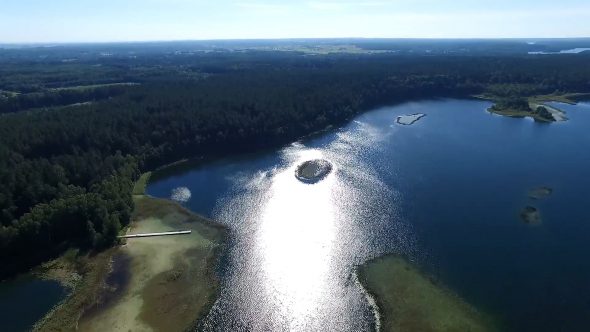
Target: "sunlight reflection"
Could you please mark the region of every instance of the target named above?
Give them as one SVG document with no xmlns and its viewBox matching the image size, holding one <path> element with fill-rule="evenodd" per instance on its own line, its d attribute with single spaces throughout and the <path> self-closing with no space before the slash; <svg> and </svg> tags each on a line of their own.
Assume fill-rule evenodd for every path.
<svg viewBox="0 0 590 332">
<path fill-rule="evenodd" d="M 306 160 L 323 157 L 320 150 L 300 150 L 296 159 L 288 168 L 278 173 L 272 178 L 271 195 L 262 210 L 260 233 L 260 242 L 263 260 L 262 265 L 265 274 L 269 294 L 273 294 L 272 301 L 280 301 L 281 314 L 289 321 L 292 328 L 299 326 L 304 323 L 317 307 L 322 296 L 328 286 L 329 271 L 335 234 L 335 210 L 332 197 L 332 190 L 336 180 L 333 172 L 321 182 L 311 185 L 300 182 L 294 176 L 296 166 Z"/>
</svg>

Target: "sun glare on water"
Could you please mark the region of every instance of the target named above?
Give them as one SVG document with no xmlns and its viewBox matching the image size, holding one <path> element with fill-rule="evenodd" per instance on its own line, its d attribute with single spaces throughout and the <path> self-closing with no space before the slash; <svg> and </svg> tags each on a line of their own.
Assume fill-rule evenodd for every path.
<svg viewBox="0 0 590 332">
<path fill-rule="evenodd" d="M 389 126 L 383 132 L 366 123 L 358 122 L 345 132 L 337 132 L 330 141 L 317 147 L 297 143 L 280 150 L 280 160 L 267 168 L 241 172 L 228 178 L 234 185 L 230 194 L 218 202 L 219 209 L 215 213 L 217 219 L 222 220 L 235 230 L 236 235 L 229 258 L 232 269 L 225 270 L 223 294 L 204 323 L 210 330 L 307 331 L 329 327 L 328 330 L 358 331 L 371 329 L 372 310 L 362 291 L 352 278 L 354 267 L 395 241 L 404 241 L 405 232 L 402 226 L 392 226 L 393 215 L 388 213 L 391 204 L 395 199 L 392 192 L 380 181 L 372 165 L 365 163 L 363 157 L 379 147 L 378 143 L 388 136 Z M 332 166 L 331 172 L 317 182 L 309 183 L 296 178 L 297 167 L 310 160 L 327 160 Z M 399 228 L 392 234 L 383 231 Z"/>
<path fill-rule="evenodd" d="M 321 151 L 311 150 L 302 154 L 299 161 L 274 176 L 272 180 L 270 197 L 262 209 L 261 222 L 259 230 L 259 243 L 262 254 L 262 264 L 269 293 L 273 295 L 273 301 L 288 301 L 279 307 L 289 311 L 281 313 L 289 317 L 293 328 L 305 322 L 306 318 L 318 306 L 317 302 L 327 284 L 330 266 L 330 259 L 335 237 L 335 214 L 332 193 L 335 177 L 331 174 L 321 181 L 313 185 L 306 184 L 297 180 L 294 175 L 296 166 L 305 160 L 321 157 Z"/>
</svg>

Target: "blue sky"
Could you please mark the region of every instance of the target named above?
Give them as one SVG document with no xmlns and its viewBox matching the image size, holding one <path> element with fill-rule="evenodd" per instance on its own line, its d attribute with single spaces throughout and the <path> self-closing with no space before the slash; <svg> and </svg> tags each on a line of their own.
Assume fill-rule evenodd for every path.
<svg viewBox="0 0 590 332">
<path fill-rule="evenodd" d="M 590 0 L 497 0 L 493 1 L 441 0 L 314 0 L 306 1 L 284 0 L 49 0 L 0 0 L 0 43 L 120 41 L 209 39 L 348 37 L 434 38 L 505 37 L 590 37 Z"/>
</svg>

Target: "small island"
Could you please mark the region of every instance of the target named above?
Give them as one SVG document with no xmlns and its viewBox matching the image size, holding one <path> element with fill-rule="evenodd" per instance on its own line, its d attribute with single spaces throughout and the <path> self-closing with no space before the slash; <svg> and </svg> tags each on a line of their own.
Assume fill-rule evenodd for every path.
<svg viewBox="0 0 590 332">
<path fill-rule="evenodd" d="M 524 98 L 506 98 L 495 101 L 497 102 L 488 110 L 492 113 L 512 117 L 529 117 L 539 122 L 547 122 L 566 121 L 567 119 L 564 112 L 560 110 L 545 104 L 531 102 L 531 101 Z"/>
<path fill-rule="evenodd" d="M 541 223 L 541 217 L 538 209 L 532 206 L 527 206 L 521 210 L 520 215 L 521 220 L 526 224 L 535 225 L 537 225 Z"/>
<path fill-rule="evenodd" d="M 482 94 L 474 95 L 475 98 L 487 100 L 494 102 L 494 105 L 487 110 L 491 113 L 510 117 L 521 118 L 528 117 L 533 119 L 538 122 L 543 122 L 547 123 L 556 122 L 567 121 L 566 113 L 562 110 L 547 104 L 549 102 L 557 102 L 565 104 L 574 105 L 580 101 L 590 98 L 590 94 L 583 92 L 565 92 L 557 90 L 549 94 L 539 94 L 542 90 L 538 86 L 523 84 L 493 84 L 488 86 Z"/>
<path fill-rule="evenodd" d="M 296 178 L 302 182 L 306 183 L 311 184 L 315 183 L 325 178 L 332 170 L 332 165 L 329 161 L 322 159 L 315 159 L 313 160 L 309 160 L 304 162 L 297 167 L 295 173 Z"/>
<path fill-rule="evenodd" d="M 416 114 L 404 115 L 398 116 L 396 119 L 396 123 L 402 125 L 411 125 L 413 124 L 425 116 L 426 116 L 426 114 L 420 113 L 414 113 Z"/>
<path fill-rule="evenodd" d="M 547 197 L 551 195 L 553 191 L 553 189 L 549 187 L 543 186 L 535 188 L 534 188 L 528 191 L 528 197 L 532 199 L 539 200 Z"/>
</svg>

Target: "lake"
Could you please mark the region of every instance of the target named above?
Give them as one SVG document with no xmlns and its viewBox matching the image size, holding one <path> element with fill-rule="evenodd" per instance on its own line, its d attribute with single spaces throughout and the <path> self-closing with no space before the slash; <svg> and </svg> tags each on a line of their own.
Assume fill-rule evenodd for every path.
<svg viewBox="0 0 590 332">
<path fill-rule="evenodd" d="M 0 282 L 0 330 L 13 332 L 30 331 L 34 324 L 40 319 L 44 317 L 46 313 L 67 296 L 68 290 L 56 281 L 39 279 L 29 275 L 22 275 L 11 280 Z"/>
<path fill-rule="evenodd" d="M 231 235 L 219 272 L 222 279 L 221 296 L 201 325 L 202 330 L 294 330 L 361 331 L 374 329 L 374 313 L 353 273 L 356 265 L 386 253 L 400 254 L 481 311 L 492 315 L 508 329 L 516 331 L 583 331 L 590 323 L 590 240 L 590 176 L 590 103 L 574 105 L 552 104 L 566 111 L 570 120 L 562 123 L 543 124 L 527 119 L 506 118 L 488 113 L 489 101 L 444 99 L 407 103 L 366 112 L 339 129 L 319 134 L 276 150 L 176 168 L 155 176 L 146 191 L 152 196 L 168 198 L 179 191 L 186 193 L 184 206 L 229 226 Z M 295 168 L 304 160 L 325 158 L 333 164 L 333 172 L 317 184 L 304 184 L 294 177 Z M 538 208 L 543 221 L 537 225 L 524 224 L 518 214 L 528 204 Z M 528 190 L 546 185 L 554 191 L 545 199 L 533 200 L 527 196 Z M 423 113 L 425 117 L 410 126 L 396 124 L 396 116 Z"/>
</svg>

